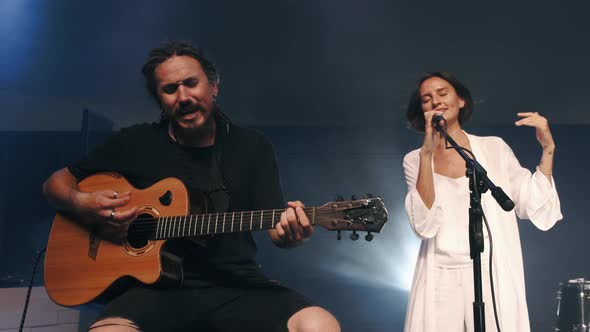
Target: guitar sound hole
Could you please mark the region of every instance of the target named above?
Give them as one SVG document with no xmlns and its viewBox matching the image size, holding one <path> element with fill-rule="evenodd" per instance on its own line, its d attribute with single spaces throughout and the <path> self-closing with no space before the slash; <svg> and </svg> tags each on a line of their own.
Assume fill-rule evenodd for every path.
<svg viewBox="0 0 590 332">
<path fill-rule="evenodd" d="M 145 247 L 148 243 L 148 239 L 153 238 L 154 232 L 154 227 L 153 216 L 146 214 L 140 214 L 137 219 L 132 222 L 129 227 L 127 237 L 127 241 L 131 247 L 135 249 L 139 249 Z"/>
</svg>

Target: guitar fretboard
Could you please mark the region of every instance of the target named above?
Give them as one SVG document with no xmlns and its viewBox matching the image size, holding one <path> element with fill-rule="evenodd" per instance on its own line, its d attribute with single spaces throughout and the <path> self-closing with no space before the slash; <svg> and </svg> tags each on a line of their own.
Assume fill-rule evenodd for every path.
<svg viewBox="0 0 590 332">
<path fill-rule="evenodd" d="M 138 219 L 133 223 L 129 231 L 134 235 L 143 237 L 151 240 L 155 240 L 190 237 L 228 233 L 269 229 L 273 228 L 280 220 L 281 214 L 286 210 L 282 209 L 217 213 L 190 215 L 186 216 L 171 216 L 158 218 Z M 311 224 L 315 224 L 316 207 L 311 207 L 303 209 L 310 220 Z"/>
</svg>

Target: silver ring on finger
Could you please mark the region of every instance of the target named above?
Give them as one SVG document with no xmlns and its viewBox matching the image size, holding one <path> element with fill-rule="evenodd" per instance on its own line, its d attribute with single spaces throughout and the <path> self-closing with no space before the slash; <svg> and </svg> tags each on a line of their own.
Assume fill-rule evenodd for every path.
<svg viewBox="0 0 590 332">
<path fill-rule="evenodd" d="M 115 210 L 113 209 L 110 214 L 110 218 L 113 219 L 114 219 L 115 214 Z"/>
<path fill-rule="evenodd" d="M 113 197 L 115 200 L 118 196 L 118 194 L 115 190 L 113 193 Z"/>
</svg>

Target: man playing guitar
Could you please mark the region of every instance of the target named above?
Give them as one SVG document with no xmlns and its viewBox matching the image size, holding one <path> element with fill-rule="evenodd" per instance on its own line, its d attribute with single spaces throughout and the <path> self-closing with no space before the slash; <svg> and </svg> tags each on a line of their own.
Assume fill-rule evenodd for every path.
<svg viewBox="0 0 590 332">
<path fill-rule="evenodd" d="M 190 211 L 214 213 L 282 208 L 284 204 L 275 155 L 271 144 L 258 132 L 233 125 L 216 106 L 219 77 L 214 65 L 205 58 L 200 50 L 184 43 L 171 42 L 151 51 L 143 70 L 149 92 L 161 108 L 162 116 L 160 123 L 136 125 L 122 130 L 83 159 L 54 173 L 43 185 L 43 191 L 49 202 L 65 215 L 72 216 L 78 223 L 109 243 L 124 243 L 133 220 L 143 213 L 132 203 L 137 194 L 131 190 L 120 191 L 107 185 L 91 191 L 81 190 L 80 181 L 96 173 L 117 172 L 138 189 L 147 188 L 166 178 L 177 178 L 187 187 L 190 200 Z M 263 275 L 255 261 L 256 246 L 250 231 L 225 233 L 205 237 L 168 241 L 170 253 L 184 257 L 177 269 L 182 269 L 181 287 L 172 288 L 138 285 L 127 289 L 107 304 L 97 320 L 89 329 L 93 331 L 256 330 L 263 331 L 340 331 L 339 323 L 330 313 L 294 291 L 270 281 Z M 301 202 L 289 202 L 267 234 L 280 249 L 298 246 L 313 234 L 313 228 Z M 164 207 L 179 199 L 170 190 L 157 199 Z M 97 243 L 87 252 L 91 259 L 95 259 L 97 247 L 106 245 Z M 127 255 L 142 254 L 131 248 Z M 157 232 L 175 232 L 174 228 Z"/>
</svg>

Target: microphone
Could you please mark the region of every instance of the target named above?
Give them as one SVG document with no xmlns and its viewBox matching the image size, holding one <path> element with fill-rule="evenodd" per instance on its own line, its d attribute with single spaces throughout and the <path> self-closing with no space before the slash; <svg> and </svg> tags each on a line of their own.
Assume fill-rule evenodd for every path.
<svg viewBox="0 0 590 332">
<path fill-rule="evenodd" d="M 446 122 L 442 114 L 434 114 L 431 121 L 433 127 L 436 131 L 440 132 L 442 132 L 440 131 L 445 129 L 441 128 L 440 121 Z"/>
<path fill-rule="evenodd" d="M 508 197 L 502 189 L 502 188 L 496 186 L 495 188 L 491 189 L 490 190 L 492 194 L 492 195 L 504 211 L 510 211 L 515 207 L 515 203 Z"/>
</svg>

